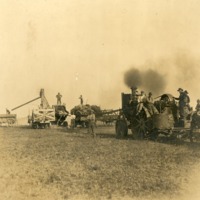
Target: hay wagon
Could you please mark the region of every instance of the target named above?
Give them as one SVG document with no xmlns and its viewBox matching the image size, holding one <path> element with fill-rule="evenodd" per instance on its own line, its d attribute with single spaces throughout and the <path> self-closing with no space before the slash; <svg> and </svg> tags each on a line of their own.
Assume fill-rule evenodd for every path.
<svg viewBox="0 0 200 200">
<path fill-rule="evenodd" d="M 92 109 L 90 105 L 77 105 L 79 106 L 75 106 L 72 110 L 71 108 L 71 114 L 74 115 L 75 115 L 75 127 L 79 126 L 82 127 L 87 127 L 88 125 L 88 121 L 87 117 L 91 112 Z"/>
<path fill-rule="evenodd" d="M 16 123 L 17 119 L 16 121 L 17 115 L 15 114 L 0 114 L 0 126 L 12 126 Z"/>
</svg>

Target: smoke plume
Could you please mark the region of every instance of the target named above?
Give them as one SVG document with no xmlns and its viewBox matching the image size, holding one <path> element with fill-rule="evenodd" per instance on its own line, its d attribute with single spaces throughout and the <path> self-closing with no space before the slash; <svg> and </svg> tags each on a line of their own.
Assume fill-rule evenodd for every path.
<svg viewBox="0 0 200 200">
<path fill-rule="evenodd" d="M 164 76 L 160 74 L 157 71 L 150 69 L 146 71 L 145 71 L 142 77 L 143 77 L 143 85 L 145 86 L 143 86 L 147 91 L 151 91 L 156 94 L 158 94 L 164 91 L 164 90 L 166 86 L 166 81 L 165 76 Z"/>
<path fill-rule="evenodd" d="M 142 79 L 141 72 L 137 69 L 134 68 L 130 69 L 126 72 L 124 76 L 124 80 L 125 84 L 129 87 L 140 87 L 142 84 Z"/>
<path fill-rule="evenodd" d="M 141 71 L 135 68 L 132 68 L 125 72 L 124 79 L 125 84 L 130 88 L 131 87 L 139 87 L 139 88 L 144 90 L 147 92 L 153 92 L 154 94 L 158 94 L 164 90 L 166 85 L 166 80 L 164 76 L 157 71 L 150 69 L 143 71 Z"/>
</svg>

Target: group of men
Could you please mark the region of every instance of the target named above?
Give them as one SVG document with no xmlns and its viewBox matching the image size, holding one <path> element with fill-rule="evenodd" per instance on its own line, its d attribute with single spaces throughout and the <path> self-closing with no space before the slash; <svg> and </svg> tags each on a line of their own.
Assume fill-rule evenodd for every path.
<svg viewBox="0 0 200 200">
<path fill-rule="evenodd" d="M 96 124 L 96 120 L 95 115 L 93 110 L 92 109 L 87 117 L 88 125 L 88 133 L 92 135 L 94 136 L 92 137 L 96 137 L 95 128 Z M 59 92 L 56 96 L 57 100 L 57 105 L 61 105 L 62 104 L 61 101 L 62 96 Z M 80 100 L 80 105 L 83 105 L 83 98 L 81 94 L 79 98 Z"/>
<path fill-rule="evenodd" d="M 148 108 L 147 109 L 150 115 L 157 114 L 158 114 L 158 111 L 154 105 L 154 100 L 152 92 L 149 92 L 147 96 L 146 95 L 144 91 L 141 91 L 141 94 L 139 95 L 138 102 L 139 103 L 138 106 L 138 110 L 136 115 L 139 114 L 143 107 L 144 107 L 144 109 Z"/>
<path fill-rule="evenodd" d="M 154 99 L 152 93 L 153 92 L 149 92 L 147 96 L 144 91 L 142 91 L 139 93 L 136 87 L 135 87 L 130 89 L 132 89 L 132 97 L 130 103 L 132 102 L 136 102 L 137 104 L 137 111 L 136 115 L 138 115 L 141 111 L 143 108 L 147 115 L 147 117 L 148 117 L 154 114 L 158 114 L 159 113 L 155 106 L 154 105 Z M 188 94 L 187 90 L 183 90 L 182 88 L 178 88 L 179 96 L 178 98 L 174 97 L 175 100 L 178 100 L 178 104 L 179 110 L 180 119 L 184 119 L 185 115 L 190 111 L 190 98 Z M 199 101 L 199 110 L 200 108 L 200 99 Z M 188 110 L 187 112 L 185 111 Z"/>
<path fill-rule="evenodd" d="M 152 92 L 149 92 L 147 96 L 144 91 L 142 91 L 139 93 L 136 87 L 135 87 L 130 89 L 132 89 L 132 97 L 130 103 L 137 103 L 137 111 L 136 115 L 140 115 L 138 114 L 140 113 L 142 109 L 144 109 L 147 116 L 148 117 L 149 117 L 154 114 L 158 114 L 158 111 L 154 105 L 154 100 Z"/>
<path fill-rule="evenodd" d="M 130 105 L 132 103 L 137 103 L 137 111 L 136 115 L 138 115 L 141 111 L 143 108 L 146 114 L 148 118 L 149 117 L 152 115 L 157 114 L 159 113 L 155 106 L 154 105 L 154 100 L 152 92 L 149 92 L 147 96 L 144 91 L 142 91 L 139 93 L 136 87 L 130 89 L 132 89 L 132 97 L 130 101 Z M 178 104 L 179 110 L 180 119 L 184 119 L 184 118 L 186 114 L 186 110 L 190 111 L 190 98 L 188 94 L 187 90 L 183 90 L 182 88 L 178 88 L 179 96 L 180 97 L 174 97 L 175 100 L 178 100 Z M 92 109 L 91 112 L 88 116 L 87 118 L 88 122 L 88 132 L 94 136 L 95 137 L 96 137 L 95 128 L 96 125 L 95 122 L 96 121 L 94 112 Z M 57 96 L 57 104 L 59 105 L 61 104 L 61 100 L 62 94 L 61 96 L 59 92 Z M 200 110 L 200 100 L 197 100 L 197 103 L 196 110 Z M 83 105 L 83 101 L 82 94 L 79 98 L 80 100 L 80 104 Z"/>
</svg>

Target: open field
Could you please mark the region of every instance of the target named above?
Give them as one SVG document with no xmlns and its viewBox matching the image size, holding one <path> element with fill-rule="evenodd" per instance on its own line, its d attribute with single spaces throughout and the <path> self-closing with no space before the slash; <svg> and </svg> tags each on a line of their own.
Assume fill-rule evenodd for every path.
<svg viewBox="0 0 200 200">
<path fill-rule="evenodd" d="M 89 199 L 182 199 L 200 200 L 198 190 L 200 186 L 200 172 L 198 175 L 198 169 L 200 158 L 200 145 L 187 143 L 162 143 L 147 141 L 137 141 L 130 138 L 123 140 L 115 140 L 114 127 L 101 127 L 97 128 L 98 137 L 95 139 L 87 134 L 87 130 L 83 129 L 68 132 L 66 129 L 58 128 L 35 130 L 25 127 L 1 127 L 0 130 L 0 199 L 7 200 L 40 200 Z"/>
</svg>

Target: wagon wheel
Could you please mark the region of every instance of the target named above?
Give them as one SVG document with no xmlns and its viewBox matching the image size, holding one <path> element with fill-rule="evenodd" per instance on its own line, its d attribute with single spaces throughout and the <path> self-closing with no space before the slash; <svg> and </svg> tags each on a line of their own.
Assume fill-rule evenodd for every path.
<svg viewBox="0 0 200 200">
<path fill-rule="evenodd" d="M 62 126 L 67 127 L 68 127 L 68 122 L 66 121 L 65 120 L 62 124 Z"/>
<path fill-rule="evenodd" d="M 134 120 L 133 124 L 132 125 L 132 130 L 131 128 L 134 138 L 137 139 L 143 139 L 148 136 L 149 132 L 149 123 L 147 118 L 146 120 L 146 116 L 142 115 L 138 115 Z"/>
<path fill-rule="evenodd" d="M 33 123 L 32 126 L 33 129 L 38 129 L 39 128 L 38 123 Z"/>
<path fill-rule="evenodd" d="M 193 130 L 191 128 L 189 138 L 191 143 L 195 142 L 196 140 L 195 136 L 194 138 Z"/>
<path fill-rule="evenodd" d="M 48 128 L 50 128 L 50 123 L 46 123 L 45 125 L 45 129 Z"/>
<path fill-rule="evenodd" d="M 9 125 L 13 125 L 15 123 L 14 119 L 9 119 L 8 122 Z"/>
<path fill-rule="evenodd" d="M 116 132 L 116 138 L 123 138 L 127 136 L 128 134 L 128 128 L 127 124 L 125 120 L 118 120 L 116 123 L 116 128 L 115 126 Z"/>
<path fill-rule="evenodd" d="M 200 140 L 200 139 L 197 135 L 196 133 L 195 135 L 195 132 L 192 128 L 190 131 L 189 138 L 191 143 L 199 142 Z"/>
<path fill-rule="evenodd" d="M 199 134 L 200 125 L 200 115 L 199 111 L 197 112 L 192 115 L 191 126 L 189 137 L 191 143 L 196 142 L 199 140 L 199 136 L 198 138 L 197 135 L 200 135 L 195 133 L 198 132 Z"/>
<path fill-rule="evenodd" d="M 152 128 L 150 135 L 150 139 L 154 141 L 157 141 L 159 133 L 157 129 L 155 127 L 153 130 Z"/>
</svg>

